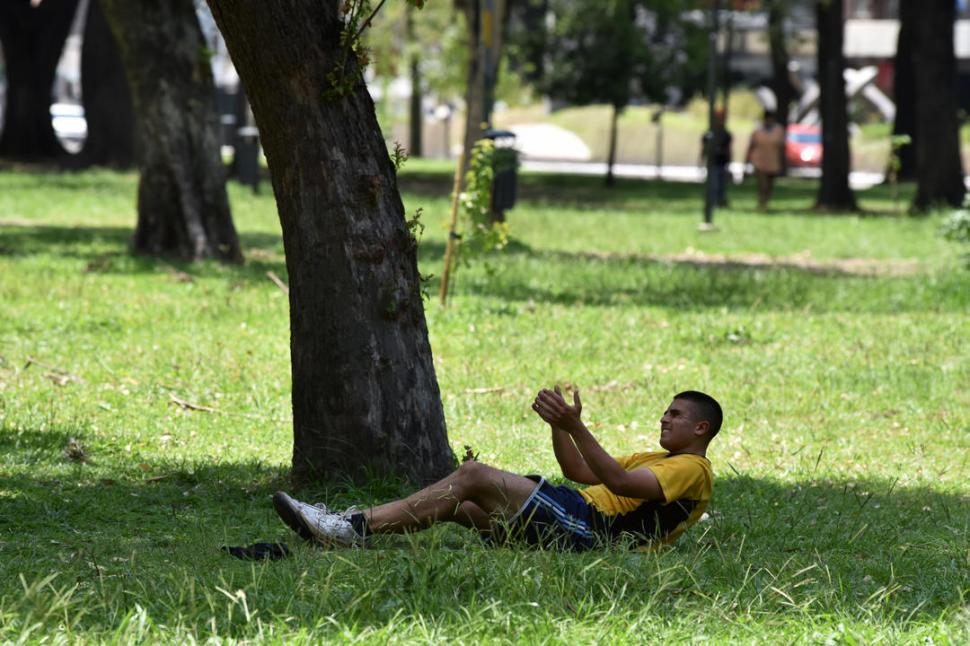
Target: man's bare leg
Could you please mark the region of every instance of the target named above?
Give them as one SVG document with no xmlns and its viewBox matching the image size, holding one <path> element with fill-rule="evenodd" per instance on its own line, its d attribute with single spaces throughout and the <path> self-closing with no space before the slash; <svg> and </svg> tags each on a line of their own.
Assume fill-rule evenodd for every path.
<svg viewBox="0 0 970 646">
<path fill-rule="evenodd" d="M 361 511 L 371 533 L 393 533 L 423 529 L 436 522 L 450 521 L 480 529 L 488 529 L 492 520 L 508 519 L 519 510 L 537 485 L 533 480 L 472 461 L 464 463 L 454 472 L 442 480 L 405 498 Z"/>
<path fill-rule="evenodd" d="M 480 532 L 491 532 L 493 529 L 493 520 L 491 516 L 471 501 L 466 501 L 460 504 L 457 512 L 451 521 L 471 529 L 474 529 Z"/>
</svg>

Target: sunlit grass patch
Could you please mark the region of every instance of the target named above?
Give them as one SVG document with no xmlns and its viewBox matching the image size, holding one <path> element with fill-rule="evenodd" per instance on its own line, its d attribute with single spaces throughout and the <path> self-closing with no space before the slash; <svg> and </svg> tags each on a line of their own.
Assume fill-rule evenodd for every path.
<svg viewBox="0 0 970 646">
<path fill-rule="evenodd" d="M 527 407 L 537 387 L 567 381 L 582 390 L 587 423 L 615 453 L 655 449 L 659 413 L 672 393 L 689 387 L 710 391 L 726 406 L 726 426 L 709 453 L 717 475 L 711 518 L 690 530 L 673 549 L 646 555 L 618 549 L 568 555 L 517 548 L 489 549 L 467 531 L 447 526 L 416 536 L 381 538 L 368 550 L 323 550 L 303 545 L 278 521 L 268 500 L 275 489 L 287 487 L 290 456 L 288 302 L 266 272 L 287 280 L 273 198 L 231 186 L 234 213 L 249 261 L 243 268 L 129 257 L 136 177 L 102 172 L 69 176 L 0 173 L 0 641 L 180 642 L 213 638 L 296 643 L 552 643 L 684 641 L 834 643 L 967 642 L 970 411 L 967 339 L 970 281 L 953 246 L 935 236 L 936 220 L 893 216 L 887 190 L 877 189 L 859 196 L 869 215 L 817 215 L 808 210 L 815 184 L 783 181 L 773 214 L 756 215 L 751 187 L 735 188 L 732 210 L 717 212 L 718 233 L 698 233 L 699 187 L 627 181 L 607 192 L 596 178 L 523 177 L 523 201 L 509 214 L 514 242 L 503 256 L 459 270 L 448 308 L 428 300 L 426 311 L 452 447 L 471 445 L 483 460 L 513 471 L 558 475 L 547 432 Z M 422 273 L 440 275 L 448 204 L 448 169 L 412 162 L 401 180 L 408 212 L 423 206 L 427 228 L 419 253 Z M 404 484 L 384 476 L 361 490 L 337 478 L 299 494 L 341 505 L 376 502 L 408 491 Z M 284 539 L 295 555 L 278 563 L 247 563 L 228 558 L 220 546 Z M 858 272 L 834 263 L 860 259 L 908 271 Z"/>
</svg>

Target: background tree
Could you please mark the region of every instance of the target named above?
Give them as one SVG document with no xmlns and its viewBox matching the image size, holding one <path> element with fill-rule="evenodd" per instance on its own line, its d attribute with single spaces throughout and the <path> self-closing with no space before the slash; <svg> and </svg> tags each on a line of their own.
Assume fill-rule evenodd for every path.
<svg viewBox="0 0 970 646">
<path fill-rule="evenodd" d="M 58 63 L 75 14 L 78 0 L 46 0 L 35 6 L 31 0 L 3 0 L 0 4 L 0 42 L 6 67 L 7 88 L 3 130 L 0 134 L 0 157 L 21 161 L 59 161 L 67 154 L 55 135 L 51 120 L 52 88 Z"/>
<path fill-rule="evenodd" d="M 493 88 L 497 81 L 497 75 L 504 47 L 508 0 L 492 0 L 491 5 L 493 11 L 490 25 L 483 24 L 483 5 L 486 0 L 455 0 L 456 6 L 460 8 L 465 18 L 467 40 L 467 69 L 465 98 L 465 125 L 463 141 L 463 168 L 460 175 L 464 176 L 470 153 L 475 142 L 483 137 L 486 113 L 491 107 L 485 105 L 495 98 L 486 95 L 486 76 L 491 70 L 495 75 L 491 82 Z M 484 58 L 486 44 L 483 40 L 484 29 L 490 26 L 492 38 L 491 46 L 492 68 L 488 69 Z"/>
<path fill-rule="evenodd" d="M 290 287 L 292 390 L 294 435 L 293 472 L 296 481 L 342 476 L 365 477 L 375 469 L 423 482 L 444 475 L 453 465 L 425 322 L 415 243 L 406 222 L 393 168 L 356 56 L 341 44 L 344 31 L 340 0 L 293 0 L 270 4 L 236 0 L 208 0 L 249 97 L 267 157 L 282 229 Z"/>
<path fill-rule="evenodd" d="M 414 7 L 407 4 L 405 17 L 408 67 L 411 90 L 409 100 L 409 155 L 415 157 L 421 157 L 423 153 L 422 147 L 423 125 L 423 88 L 421 79 L 420 56 L 421 49 L 417 42 L 416 34 L 414 26 Z"/>
<path fill-rule="evenodd" d="M 527 84 L 538 87 L 541 82 L 545 70 L 549 36 L 547 26 L 547 19 L 550 15 L 549 0 L 520 0 L 509 5 L 509 23 L 507 36 L 506 51 L 509 70 L 517 75 Z"/>
<path fill-rule="evenodd" d="M 82 99 L 87 127 L 87 135 L 82 149 L 74 163 L 80 167 L 96 165 L 129 168 L 135 164 L 135 119 L 131 96 L 118 45 L 101 8 L 101 0 L 90 0 L 84 28 L 81 57 L 81 73 Z"/>
<path fill-rule="evenodd" d="M 916 116 L 916 70 L 914 64 L 914 52 L 916 20 L 922 6 L 915 2 L 899 2 L 899 30 L 894 65 L 893 94 L 896 108 L 892 134 L 896 136 L 905 135 L 910 138 L 909 143 L 900 145 L 895 149 L 899 166 L 896 171 L 898 180 L 912 180 L 916 178 L 916 154 L 918 138 Z"/>
<path fill-rule="evenodd" d="M 822 139 L 823 143 L 822 176 L 816 201 L 816 208 L 830 210 L 853 210 L 857 208 L 854 194 L 849 185 L 850 158 L 847 108 L 844 77 L 843 32 L 843 0 L 819 0 L 816 5 L 818 40 L 817 55 L 820 92 L 819 102 L 822 121 Z"/>
<path fill-rule="evenodd" d="M 913 60 L 915 72 L 916 122 L 917 193 L 913 205 L 914 210 L 923 210 L 937 205 L 960 206 L 964 200 L 965 188 L 959 138 L 958 106 L 956 92 L 956 63 L 953 42 L 955 14 L 955 4 L 949 0 L 934 0 L 920 5 L 918 10 L 906 16 L 915 22 Z"/>
<path fill-rule="evenodd" d="M 138 195 L 138 221 L 132 244 L 133 252 L 152 255 L 172 254 L 190 261 L 210 257 L 235 262 L 243 261 L 238 239 L 231 217 L 225 186 L 226 171 L 220 154 L 218 120 L 214 105 L 214 89 L 208 53 L 192 0 L 102 0 L 102 6 L 120 47 L 136 112 L 139 141 L 142 146 Z"/>
<path fill-rule="evenodd" d="M 701 87 L 706 51 L 702 29 L 680 18 L 685 3 L 636 0 L 549 0 L 540 6 L 546 8 L 551 20 L 538 20 L 534 12 L 524 12 L 523 16 L 532 20 L 513 30 L 516 65 L 526 68 L 525 79 L 532 79 L 538 90 L 554 100 L 573 105 L 605 103 L 612 106 L 606 184 L 612 186 L 619 116 L 632 99 L 664 101 L 669 87 L 678 87 L 686 99 Z M 537 35 L 537 29 L 546 29 L 544 36 Z"/>
<path fill-rule="evenodd" d="M 784 0 L 767 0 L 768 20 L 768 30 L 772 68 L 772 75 L 770 86 L 775 96 L 776 102 L 776 117 L 780 126 L 787 132 L 792 102 L 795 98 L 796 90 L 792 83 L 789 69 L 790 59 L 788 48 L 788 37 L 785 26 L 787 15 L 788 3 Z M 783 155 L 782 159 L 783 169 L 787 167 L 787 157 Z"/>
<path fill-rule="evenodd" d="M 426 4 L 418 13 L 412 5 L 399 1 L 383 5 L 364 35 L 370 63 L 368 70 L 375 77 L 372 86 L 390 86 L 391 82 L 407 73 L 411 88 L 407 109 L 409 137 L 408 156 L 422 156 L 421 141 L 423 137 L 423 104 L 426 95 L 435 95 L 439 101 L 447 102 L 465 91 L 465 73 L 467 53 L 459 17 L 453 5 L 446 2 L 433 2 Z M 394 97 L 383 96 L 378 110 L 379 118 L 393 118 L 389 104 Z M 389 123 L 381 123 L 387 135 Z"/>
</svg>

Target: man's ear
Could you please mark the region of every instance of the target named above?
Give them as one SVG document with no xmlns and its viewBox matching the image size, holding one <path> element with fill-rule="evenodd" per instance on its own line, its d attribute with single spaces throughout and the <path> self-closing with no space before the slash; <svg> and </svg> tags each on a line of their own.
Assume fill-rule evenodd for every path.
<svg viewBox="0 0 970 646">
<path fill-rule="evenodd" d="M 696 424 L 693 434 L 697 436 L 704 435 L 708 433 L 710 426 L 710 421 L 705 420 Z"/>
</svg>

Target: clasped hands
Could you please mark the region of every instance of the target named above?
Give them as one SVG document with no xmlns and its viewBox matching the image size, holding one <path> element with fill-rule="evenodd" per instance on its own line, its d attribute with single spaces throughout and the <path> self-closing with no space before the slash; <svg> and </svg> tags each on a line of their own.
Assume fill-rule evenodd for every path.
<svg viewBox="0 0 970 646">
<path fill-rule="evenodd" d="M 573 406 L 567 404 L 558 385 L 556 385 L 553 391 L 546 389 L 540 390 L 532 406 L 533 410 L 546 422 L 553 427 L 564 431 L 570 434 L 585 428 L 581 420 L 582 406 L 578 391 L 573 391 Z"/>
</svg>

